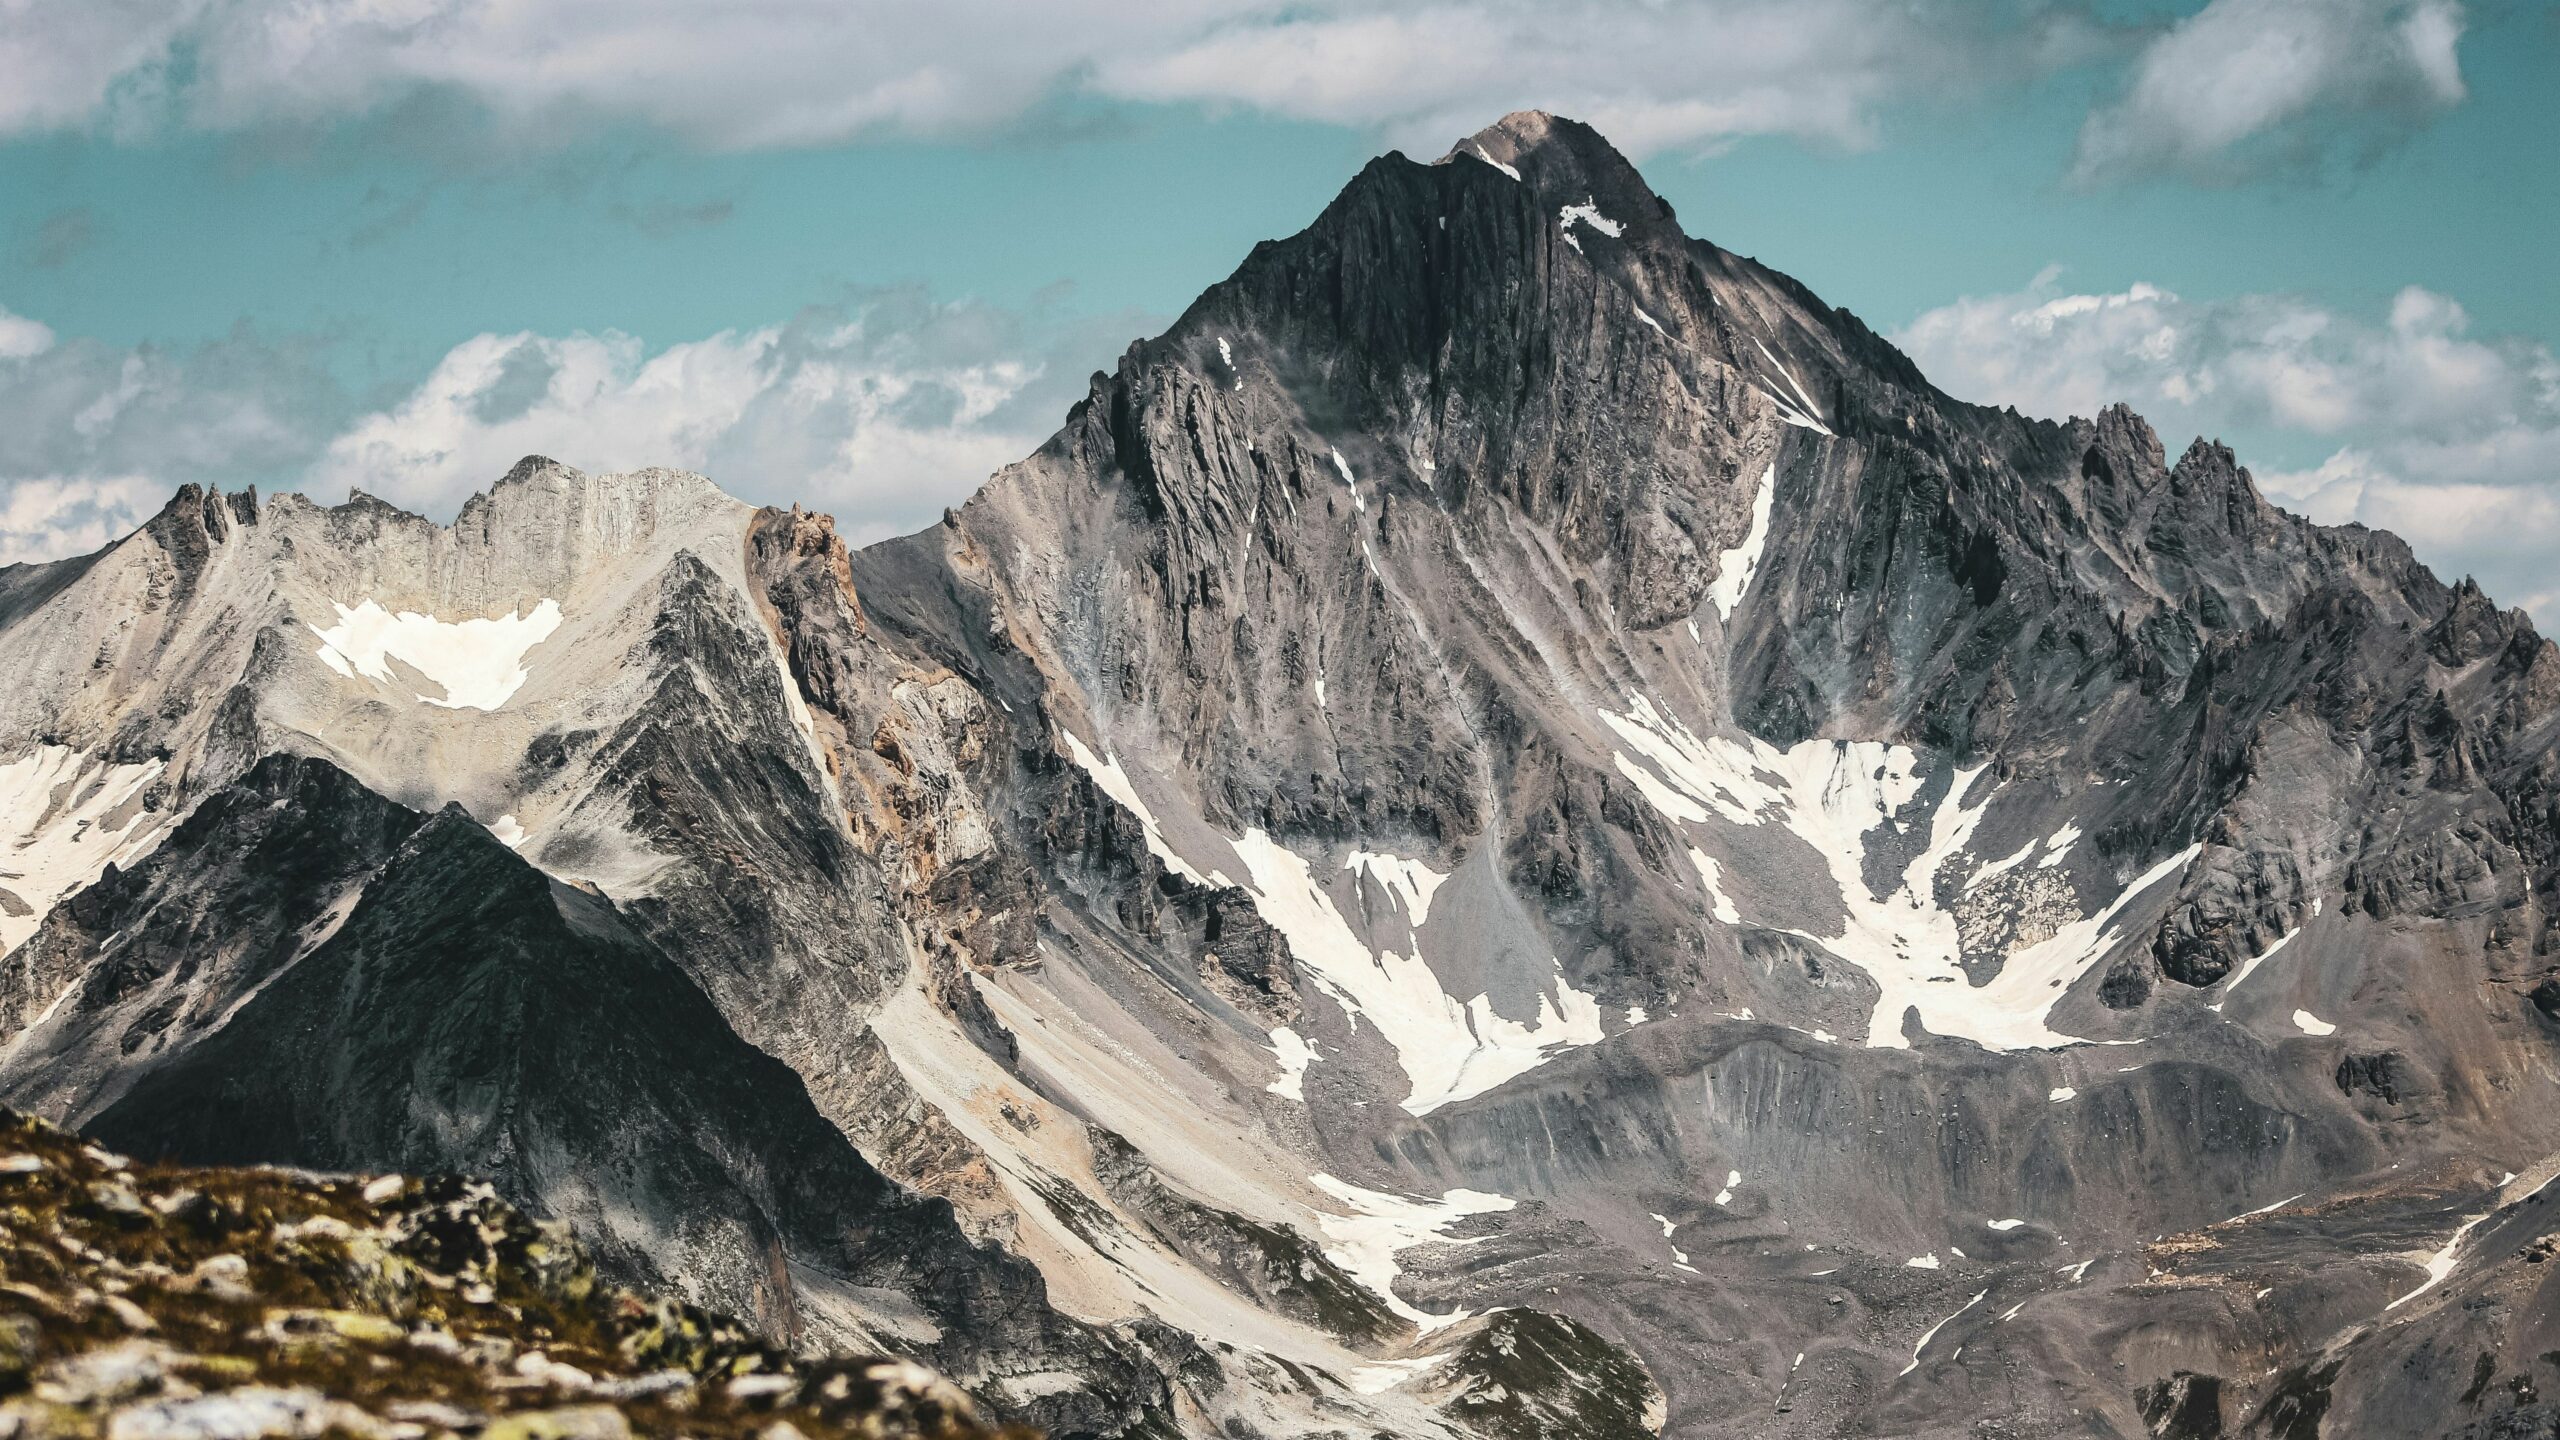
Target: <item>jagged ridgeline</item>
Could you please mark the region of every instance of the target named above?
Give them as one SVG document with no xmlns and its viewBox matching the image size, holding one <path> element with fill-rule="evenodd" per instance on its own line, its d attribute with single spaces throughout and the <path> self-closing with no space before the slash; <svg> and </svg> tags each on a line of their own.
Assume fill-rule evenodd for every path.
<svg viewBox="0 0 2560 1440">
<path fill-rule="evenodd" d="M 2560 1316 L 2542 1290 L 2560 1155 L 2560 652 L 2470 584 L 2444 585 L 2388 533 L 2319 527 L 2265 503 L 2230 450 L 2200 440 L 2175 459 L 2130 411 L 2056 422 L 1962 404 L 1792 279 L 1701 240 L 1587 127 L 1524 113 L 1425 163 L 1390 154 L 1094 381 L 1054 438 L 925 533 L 849 551 L 823 516 L 752 507 L 672 471 L 600 477 L 530 458 L 443 527 L 360 495 L 341 506 L 187 490 L 137 534 L 89 558 L 0 571 L 0 1098 L 151 1162 L 467 1174 L 576 1235 L 604 1274 L 742 1318 L 778 1352 L 893 1354 L 947 1374 L 990 1420 L 1092 1436 L 2512 1435 L 2560 1424 Z"/>
</svg>

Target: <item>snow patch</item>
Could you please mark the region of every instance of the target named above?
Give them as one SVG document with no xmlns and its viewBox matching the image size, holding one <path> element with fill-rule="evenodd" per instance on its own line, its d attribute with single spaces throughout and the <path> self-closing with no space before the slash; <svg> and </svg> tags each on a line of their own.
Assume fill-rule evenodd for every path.
<svg viewBox="0 0 2560 1440">
<path fill-rule="evenodd" d="M 1988 1221 L 1988 1228 L 1998 1232 L 2008 1232 L 2021 1227 L 2028 1222 L 2014 1217 Z"/>
<path fill-rule="evenodd" d="M 2075 1098 L 2078 1093 L 2074 1087 L 2068 1086 L 2061 1086 L 2052 1088 L 2048 1095 L 2049 1103 L 2061 1103 Z"/>
<path fill-rule="evenodd" d="M 1604 216 L 1597 208 L 1595 199 L 1588 198 L 1582 204 L 1562 206 L 1560 212 L 1560 224 L 1569 239 L 1575 223 L 1584 224 L 1604 235 L 1614 238 L 1623 237 L 1623 225 Z"/>
<path fill-rule="evenodd" d="M 1756 387 L 1770 400 L 1784 423 L 1828 436 L 1834 434 L 1820 418 L 1819 411 L 1787 366 L 1776 358 L 1766 345 L 1755 338 L 1754 342 L 1767 362 L 1784 380 L 1792 394 L 1790 398 L 1767 386 Z"/>
<path fill-rule="evenodd" d="M 1696 847 L 1690 847 L 1688 854 L 1694 868 L 1700 876 L 1702 886 L 1711 901 L 1711 913 L 1716 920 L 1727 925 L 1739 924 L 1741 919 L 1738 910 L 1721 888 L 1721 865 Z"/>
<path fill-rule="evenodd" d="M 1765 471 L 1753 502 L 1750 526 L 1741 545 L 1721 553 L 1716 577 L 1707 593 L 1721 619 L 1728 620 L 1740 602 L 1765 550 L 1773 504 L 1775 467 L 1773 462 Z"/>
<path fill-rule="evenodd" d="M 1177 853 L 1165 839 L 1157 819 L 1139 795 L 1126 772 L 1112 756 L 1097 757 L 1070 731 L 1059 729 L 1067 745 L 1071 759 L 1093 779 L 1097 787 L 1140 821 L 1147 849 L 1171 871 L 1199 885 L 1222 888 L 1234 883 L 1217 871 L 1202 872 Z"/>
<path fill-rule="evenodd" d="M 164 832 L 161 813 L 143 808 L 142 797 L 166 767 L 158 758 L 135 764 L 108 764 L 74 748 L 47 743 L 0 766 L 0 891 L 23 903 L 0 906 L 0 953 L 13 949 L 33 934 L 56 901 L 96 880 L 110 862 L 127 866 L 150 850 Z"/>
<path fill-rule="evenodd" d="M 1605 1037 L 1597 997 L 1577 989 L 1555 967 L 1539 996 L 1537 1012 L 1526 1024 L 1498 1015 L 1486 993 L 1464 1002 L 1449 994 L 1421 953 L 1419 933 L 1445 875 L 1416 860 L 1368 850 L 1355 850 L 1343 868 L 1377 883 L 1401 902 L 1410 934 L 1404 951 L 1372 947 L 1346 917 L 1307 861 L 1257 828 L 1230 842 L 1249 873 L 1243 884 L 1264 920 L 1280 931 L 1305 971 L 1355 1019 L 1367 1019 L 1395 1049 L 1412 1087 L 1402 1106 L 1415 1115 L 1484 1092 L 1544 1062 L 1557 1049 L 1598 1043 Z M 1139 820 L 1147 848 L 1171 870 L 1198 884 L 1222 888 L 1240 883 L 1215 870 L 1203 872 L 1172 850 L 1159 823 L 1115 758 L 1098 757 L 1071 732 L 1060 729 L 1070 756 L 1106 793 Z M 1299 1040 L 1283 1040 L 1275 1030 L 1271 1042 L 1286 1071 Z"/>
<path fill-rule="evenodd" d="M 362 677 L 388 684 L 397 679 L 389 662 L 398 660 L 445 691 L 442 698 L 420 694 L 416 698 L 436 706 L 496 711 L 529 678 L 522 662 L 529 651 L 558 629 L 562 616 L 558 602 L 545 597 L 528 612 L 450 622 L 411 611 L 391 613 L 369 598 L 353 609 L 335 604 L 338 622 L 327 629 L 307 626 L 322 643 L 315 654 L 342 677 Z"/>
<path fill-rule="evenodd" d="M 1353 1370 L 1349 1377 L 1349 1386 L 1355 1394 L 1367 1396 L 1381 1394 L 1416 1376 L 1427 1373 L 1445 1363 L 1455 1352 L 1402 1360 L 1381 1361 L 1361 1366 Z"/>
<path fill-rule="evenodd" d="M 1639 321 L 1668 338 L 1668 332 L 1656 319 L 1640 307 L 1635 307 L 1634 312 Z"/>
<path fill-rule="evenodd" d="M 2293 1023 L 2304 1033 L 2314 1036 L 2325 1036 L 2334 1034 L 2337 1028 L 2334 1024 L 2326 1022 L 2304 1009 L 2297 1009 L 2292 1016 Z"/>
<path fill-rule="evenodd" d="M 1466 1240 L 1450 1240 L 1445 1232 L 1470 1215 L 1510 1211 L 1517 1203 L 1506 1196 L 1464 1189 L 1449 1190 L 1435 1203 L 1368 1190 L 1320 1173 L 1309 1177 L 1317 1187 L 1349 1207 L 1350 1214 L 1317 1213 L 1317 1223 L 1327 1239 L 1326 1258 L 1379 1295 L 1388 1308 L 1427 1334 L 1469 1317 L 1464 1309 L 1440 1316 L 1415 1309 L 1396 1295 L 1392 1285 L 1401 1272 L 1394 1258 L 1399 1252 L 1426 1243 L 1474 1243 Z"/>
<path fill-rule="evenodd" d="M 1968 892 L 2023 863 L 2035 849 L 2037 842 L 2030 838 L 2013 854 L 1979 867 L 1965 882 L 1965 888 Z"/>
<path fill-rule="evenodd" d="M 2428 1278 L 2419 1287 L 2389 1302 L 2385 1310 L 2395 1309 L 2432 1289 L 2450 1276 L 2455 1268 L 2460 1247 L 2471 1231 L 2495 1212 L 2491 1211 L 2468 1221 L 2457 1228 L 2446 1244 L 2423 1261 Z"/>
<path fill-rule="evenodd" d="M 1355 506 L 1355 511 L 1365 513 L 1365 504 L 1361 496 L 1352 472 L 1345 458 L 1337 448 L 1333 448 L 1330 452 L 1332 462 L 1348 487 Z"/>
<path fill-rule="evenodd" d="M 1486 994 L 1463 1003 L 1447 992 L 1414 943 L 1410 954 L 1372 947 L 1355 931 L 1303 859 L 1257 828 L 1234 844 L 1250 872 L 1247 886 L 1263 919 L 1282 933 L 1303 969 L 1354 1016 L 1367 1019 L 1395 1049 L 1412 1087 L 1402 1106 L 1415 1115 L 1483 1092 L 1542 1063 L 1554 1049 L 1598 1043 L 1604 1036 L 1596 997 L 1576 989 L 1556 970 L 1534 1018 L 1526 1025 L 1496 1014 Z M 1391 886 L 1425 911 L 1440 879 L 1416 862 L 1403 862 Z"/>
<path fill-rule="evenodd" d="M 1479 146 L 1472 146 L 1469 153 L 1502 173 L 1515 182 L 1522 181 L 1522 173 L 1512 166 L 1494 159 Z"/>
<path fill-rule="evenodd" d="M 2297 928 L 2282 935 L 2264 951 L 2247 959 L 2231 973 L 2223 983 L 2221 998 L 2210 1004 L 2207 1009 L 2219 1013 L 2233 992 L 2255 969 L 2284 949 L 2301 931 Z"/>
<path fill-rule="evenodd" d="M 511 849 L 519 848 L 528 836 L 515 815 L 501 815 L 489 828 L 492 835 L 502 844 Z"/>
<path fill-rule="evenodd" d="M 1282 1076 L 1265 1087 L 1267 1091 L 1303 1103 L 1303 1085 L 1306 1069 L 1318 1055 L 1312 1044 L 1300 1036 L 1292 1027 L 1282 1026 L 1271 1031 L 1272 1049 L 1281 1067 Z"/>
<path fill-rule="evenodd" d="M 1965 847 L 1988 806 L 1964 803 L 1986 767 L 1956 770 L 1945 796 L 1925 819 L 1927 844 L 1903 869 L 1900 885 L 1881 899 L 1869 888 L 1865 872 L 1869 835 L 1910 807 L 1925 786 L 1918 756 L 1907 747 L 1819 738 L 1780 750 L 1754 737 L 1701 739 L 1642 694 L 1629 693 L 1626 711 L 1600 714 L 1622 744 L 1615 766 L 1659 813 L 1676 824 L 1754 828 L 1770 824 L 1792 832 L 1824 859 L 1847 916 L 1840 933 L 1828 936 L 1794 933 L 1867 972 L 1880 989 L 1866 1035 L 1869 1046 L 1902 1048 L 1904 1015 L 1912 1011 L 1932 1034 L 1972 1040 L 1988 1049 L 2057 1048 L 2086 1042 L 2053 1029 L 2047 1018 L 2066 993 L 2123 940 L 2116 919 L 2130 903 L 2187 866 L 2202 847 L 2190 845 L 2130 882 L 2106 907 L 2009 956 L 1995 977 L 1976 985 L 1964 968 L 1956 917 L 1937 902 L 1937 876 Z"/>
<path fill-rule="evenodd" d="M 1941 1268 L 1943 1262 L 1932 1252 L 1924 1255 L 1907 1259 L 1904 1263 L 1906 1268 L 1934 1270 Z"/>
<path fill-rule="evenodd" d="M 1905 1377 L 1916 1370 L 1926 1346 L 1944 1326 L 1967 1312 L 1987 1298 L 1987 1290 L 1978 1293 L 1957 1311 L 1942 1320 L 1923 1333 L 1915 1345 L 1911 1362 L 1898 1374 Z"/>
<path fill-rule="evenodd" d="M 1729 1171 L 1723 1187 L 1714 1198 L 1713 1203 L 1721 1207 L 1729 1205 L 1735 1195 L 1736 1189 L 1742 1181 L 1742 1175 L 1738 1170 Z"/>
<path fill-rule="evenodd" d="M 1449 875 L 1433 870 L 1421 861 L 1369 850 L 1356 850 L 1345 860 L 1344 869 L 1363 873 L 1402 900 L 1410 927 L 1418 930 L 1426 923 L 1432 899 Z"/>
<path fill-rule="evenodd" d="M 1625 1021 L 1630 1027 L 1646 1023 L 1649 1017 L 1646 1008 L 1640 1005 L 1629 1007 L 1625 1015 Z"/>
</svg>

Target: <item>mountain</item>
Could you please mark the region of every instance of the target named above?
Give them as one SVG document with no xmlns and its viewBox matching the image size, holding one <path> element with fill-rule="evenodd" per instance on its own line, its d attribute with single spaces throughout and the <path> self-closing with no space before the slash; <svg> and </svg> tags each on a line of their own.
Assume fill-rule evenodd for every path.
<svg viewBox="0 0 2560 1440">
<path fill-rule="evenodd" d="M 2285 515 L 2218 443 L 2169 454 L 2129 410 L 2055 423 L 1955 401 L 1861 323 L 1777 272 L 1693 238 L 1606 141 L 1574 121 L 1520 114 L 1427 164 L 1389 154 L 1092 383 L 1054 438 L 927 532 L 853 551 L 822 515 L 750 507 L 671 471 L 599 478 L 530 458 L 443 528 L 360 495 L 342 506 L 195 491 L 98 556 L 0 572 L 1 828 L 0 1097 L 156 1158 L 486 1173 L 512 1201 L 575 1224 L 610 1270 L 752 1318 L 784 1344 L 879 1346 L 944 1368 L 994 1416 L 1077 1435 L 2517 1435 L 2560 1422 L 2542 1272 L 2560 1130 L 2548 1092 L 2560 1029 L 2560 651 L 2469 583 L 2442 584 L 2392 535 Z"/>
</svg>

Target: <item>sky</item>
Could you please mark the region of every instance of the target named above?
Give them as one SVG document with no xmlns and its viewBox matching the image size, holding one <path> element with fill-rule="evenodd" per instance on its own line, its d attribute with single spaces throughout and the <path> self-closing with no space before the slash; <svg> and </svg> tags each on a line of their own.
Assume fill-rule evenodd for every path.
<svg viewBox="0 0 2560 1440">
<path fill-rule="evenodd" d="M 1945 390 L 2055 418 L 2129 401 L 2179 450 L 2196 434 L 2228 440 L 2273 499 L 2316 518 L 2392 527 L 2448 578 L 2466 572 L 2560 630 L 2560 105 L 2560 2 L 2541 0 L 1457 0 L 1351 5 L 1338 0 L 757 0 L 0 0 L 0 563 L 80 553 L 120 536 L 186 481 L 338 498 L 356 487 L 443 519 L 527 452 L 602 471 L 662 463 L 701 470 L 743 498 L 830 510 L 857 541 L 917 529 L 1039 443 L 1130 340 L 1154 331 L 1264 239 L 1296 231 L 1375 153 L 1429 157 L 1512 109 L 1543 108 L 1591 121 L 1634 159 L 1694 233 L 1788 271 L 1901 344 Z"/>
</svg>

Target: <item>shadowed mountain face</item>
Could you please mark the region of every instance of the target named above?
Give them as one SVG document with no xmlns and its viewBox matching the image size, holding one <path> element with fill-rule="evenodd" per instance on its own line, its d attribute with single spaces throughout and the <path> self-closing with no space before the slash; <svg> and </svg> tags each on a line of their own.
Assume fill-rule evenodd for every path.
<svg viewBox="0 0 2560 1440">
<path fill-rule="evenodd" d="M 531 459 L 444 529 L 380 506 L 195 495 L 98 557 L 0 575 L 8 842 L 0 1095 L 146 1152 L 332 1167 L 471 1169 L 588 1233 L 601 1257 L 816 1346 L 859 1339 L 943 1364 L 999 1413 L 1081 1432 L 1259 1435 L 2489 1435 L 2554 1423 L 2537 1253 L 2560 1143 L 2549 1087 L 2560 1027 L 2560 652 L 2469 584 L 2444 586 L 2388 534 L 2317 527 L 2265 504 L 2229 450 L 2200 440 L 2176 458 L 2127 410 L 2057 424 L 1956 403 L 1857 321 L 1764 266 L 1693 239 L 1606 142 L 1574 122 L 1521 114 L 1427 164 L 1389 155 L 1094 383 L 1055 438 L 929 532 L 849 554 L 823 516 L 749 509 L 688 475 L 589 476 Z"/>
</svg>

